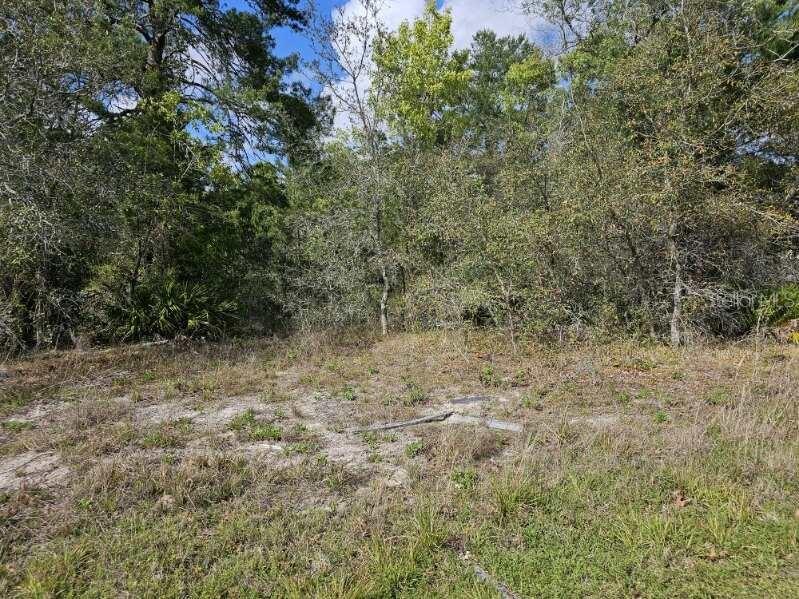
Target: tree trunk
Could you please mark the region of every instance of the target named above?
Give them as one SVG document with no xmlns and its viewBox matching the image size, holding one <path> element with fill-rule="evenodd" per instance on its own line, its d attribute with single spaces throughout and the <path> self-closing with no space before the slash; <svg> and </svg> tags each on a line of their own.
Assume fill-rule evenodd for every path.
<svg viewBox="0 0 799 599">
<path fill-rule="evenodd" d="M 387 277 L 385 265 L 381 263 L 381 274 L 383 286 L 383 289 L 380 302 L 380 318 L 381 332 L 383 336 L 387 335 L 388 331 L 387 305 L 389 290 L 389 282 Z"/>
<path fill-rule="evenodd" d="M 672 347 L 677 347 L 681 344 L 682 338 L 680 329 L 682 308 L 682 291 L 683 287 L 680 258 L 677 247 L 676 238 L 676 225 L 674 222 L 669 228 L 668 249 L 674 272 L 674 277 L 672 294 L 673 304 L 672 314 L 670 324 L 670 338 Z"/>
</svg>

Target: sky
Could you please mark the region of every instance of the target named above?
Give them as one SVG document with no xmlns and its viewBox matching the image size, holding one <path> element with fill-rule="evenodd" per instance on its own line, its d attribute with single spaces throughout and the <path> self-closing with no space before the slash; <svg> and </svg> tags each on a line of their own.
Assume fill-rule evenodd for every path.
<svg viewBox="0 0 799 599">
<path fill-rule="evenodd" d="M 542 22 L 520 12 L 518 8 L 519 0 L 437 0 L 437 7 L 450 11 L 452 16 L 451 30 L 456 50 L 468 48 L 475 33 L 484 29 L 494 30 L 499 36 L 523 34 L 545 46 L 551 41 L 552 32 Z M 396 30 L 403 21 L 410 21 L 423 14 L 427 0 L 382 0 L 381 17 L 388 30 Z M 272 33 L 276 41 L 276 55 L 283 56 L 297 53 L 305 63 L 314 60 L 314 53 L 311 44 L 302 33 L 294 32 L 287 28 L 277 28 Z M 344 13 L 351 15 L 359 11 L 360 0 L 314 0 L 318 11 L 323 15 L 331 16 L 336 9 L 343 9 Z M 335 100 L 333 104 L 336 114 L 333 125 L 335 130 L 347 129 L 351 123 L 350 116 Z M 306 69 L 292 75 L 317 93 L 328 94 L 317 85 Z M 221 0 L 222 7 L 247 11 L 247 0 Z M 369 86 L 367 81 L 364 88 Z"/>
<path fill-rule="evenodd" d="M 494 30 L 499 36 L 524 34 L 545 46 L 551 41 L 551 33 L 542 22 L 522 13 L 518 8 L 519 0 L 437 0 L 438 8 L 450 11 L 452 16 L 451 30 L 456 50 L 468 48 L 475 33 L 484 29 Z M 409 21 L 421 16 L 428 0 L 383 0 L 381 16 L 385 26 L 390 30 L 396 30 L 403 21 Z M 281 55 L 296 53 L 305 61 L 313 61 L 314 55 L 310 42 L 301 35 L 284 28 L 273 31 L 276 41 L 276 54 Z M 316 0 L 317 9 L 328 17 L 338 8 L 343 9 L 345 15 L 359 12 L 360 0 Z M 333 101 L 336 112 L 333 129 L 347 129 L 352 122 L 344 107 Z M 315 91 L 327 95 L 308 75 L 301 72 L 294 75 Z M 242 9 L 246 6 L 246 0 L 227 0 L 229 6 Z"/>
<path fill-rule="evenodd" d="M 474 34 L 481 29 L 492 29 L 500 36 L 526 34 L 533 39 L 543 43 L 548 41 L 547 32 L 542 23 L 522 14 L 514 7 L 518 4 L 512 0 L 438 0 L 439 8 L 450 9 L 452 14 L 452 30 L 455 47 L 459 49 L 468 47 Z M 413 19 L 422 14 L 427 0 L 384 0 L 383 14 L 385 23 L 389 29 L 395 30 L 401 22 Z M 282 55 L 297 53 L 304 59 L 308 61 L 314 58 L 309 42 L 303 36 L 284 28 L 274 32 L 277 44 L 277 54 Z M 336 7 L 342 7 L 346 10 L 354 10 L 359 0 L 316 0 L 317 7 L 322 12 L 330 15 Z M 246 0 L 223 0 L 223 6 L 241 9 L 246 8 Z"/>
</svg>

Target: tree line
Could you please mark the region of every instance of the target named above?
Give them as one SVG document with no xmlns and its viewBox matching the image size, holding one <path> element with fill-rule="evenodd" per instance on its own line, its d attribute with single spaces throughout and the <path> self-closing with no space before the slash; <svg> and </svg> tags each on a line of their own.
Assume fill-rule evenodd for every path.
<svg viewBox="0 0 799 599">
<path fill-rule="evenodd" d="M 478 32 L 467 50 L 454 49 L 450 15 L 431 2 L 421 17 L 388 32 L 381 23 L 379 0 L 361 0 L 358 9 L 321 16 L 291 0 L 251 0 L 244 10 L 230 9 L 213 0 L 29 0 L 0 7 L 0 343 L 5 351 L 176 336 L 204 337 L 301 328 L 368 326 L 382 331 L 432 328 L 497 327 L 515 344 L 522 338 L 632 335 L 685 343 L 699 338 L 740 336 L 765 325 L 799 317 L 799 72 L 799 3 L 785 0 L 522 0 L 515 8 L 545 23 L 546 46 L 526 37 Z M 274 34 L 282 26 L 307 35 L 317 58 L 307 64 L 276 54 Z M 304 83 L 299 71 L 312 74 L 316 85 Z"/>
</svg>

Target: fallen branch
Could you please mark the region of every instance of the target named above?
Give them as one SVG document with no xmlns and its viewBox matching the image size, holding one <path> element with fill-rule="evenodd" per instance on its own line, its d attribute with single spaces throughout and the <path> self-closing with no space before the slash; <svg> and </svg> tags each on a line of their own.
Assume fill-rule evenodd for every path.
<svg viewBox="0 0 799 599">
<path fill-rule="evenodd" d="M 476 575 L 481 581 L 494 587 L 495 589 L 503 599 L 518 599 L 518 596 L 511 591 L 504 583 L 495 579 L 491 576 L 481 567 L 477 564 L 471 564 Z"/>
<path fill-rule="evenodd" d="M 470 560 L 468 553 L 460 557 L 462 559 L 471 565 L 475 574 L 480 581 L 493 587 L 503 599 L 519 599 L 518 595 L 514 593 L 502 582 L 496 579 L 492 576 L 478 564 Z"/>
<path fill-rule="evenodd" d="M 355 429 L 352 432 L 358 433 L 379 431 L 396 429 L 428 423 L 443 421 L 452 416 L 454 412 L 448 411 L 411 420 L 395 422 L 365 428 Z"/>
<path fill-rule="evenodd" d="M 521 424 L 489 418 L 483 418 L 472 416 L 459 414 L 452 411 L 440 413 L 426 416 L 411 420 L 395 422 L 363 428 L 354 429 L 350 432 L 358 433 L 382 431 L 403 428 L 426 423 L 439 422 L 449 419 L 450 422 L 457 424 L 474 424 L 484 426 L 490 429 L 507 431 L 512 432 L 522 432 L 523 428 Z"/>
</svg>

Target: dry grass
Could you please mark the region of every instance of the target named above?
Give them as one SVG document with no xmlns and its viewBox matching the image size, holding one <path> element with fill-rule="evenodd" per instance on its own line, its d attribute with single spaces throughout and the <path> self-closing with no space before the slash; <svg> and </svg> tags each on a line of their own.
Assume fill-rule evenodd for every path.
<svg viewBox="0 0 799 599">
<path fill-rule="evenodd" d="M 475 562 L 522 596 L 788 596 L 799 586 L 797 551 L 799 492 L 799 347 L 754 342 L 675 349 L 624 342 L 593 346 L 529 346 L 514 354 L 497 336 L 454 333 L 397 335 L 383 340 L 352 332 L 210 345 L 134 347 L 82 352 L 53 352 L 10 364 L 0 400 L 0 593 L 26 596 L 131 594 L 137 596 L 233 595 L 322 596 L 491 596 L 493 590 L 477 578 L 469 564 Z M 445 409 L 524 424 L 522 435 L 445 422 L 380 433 L 352 434 L 354 427 L 433 413 Z M 60 476 L 33 476 L 18 468 L 3 476 L 3 466 L 26 455 L 47 455 Z M 454 405 L 451 399 L 475 394 L 489 399 Z"/>
</svg>

